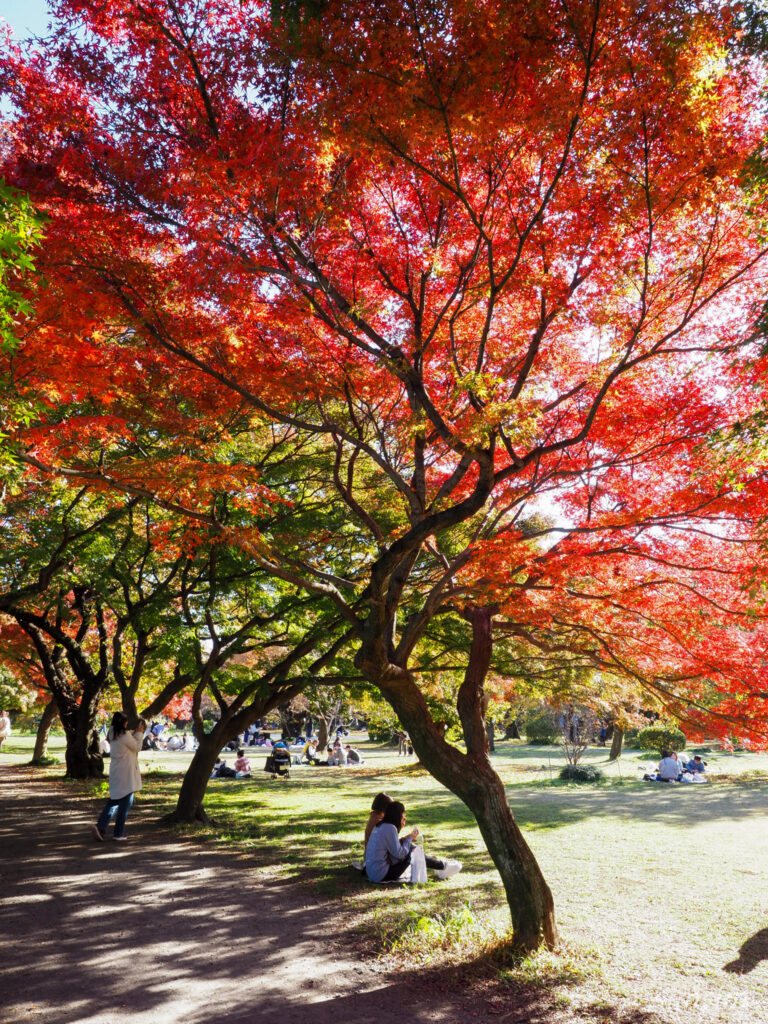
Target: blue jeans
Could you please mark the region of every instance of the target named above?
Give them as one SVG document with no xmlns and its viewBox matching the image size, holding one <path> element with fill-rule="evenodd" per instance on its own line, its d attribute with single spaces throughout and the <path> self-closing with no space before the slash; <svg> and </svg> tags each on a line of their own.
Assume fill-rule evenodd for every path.
<svg viewBox="0 0 768 1024">
<path fill-rule="evenodd" d="M 97 821 L 97 827 L 100 833 L 104 835 L 111 819 L 115 816 L 114 836 L 119 837 L 124 834 L 125 822 L 134 797 L 132 792 L 119 799 L 108 799 Z"/>
</svg>

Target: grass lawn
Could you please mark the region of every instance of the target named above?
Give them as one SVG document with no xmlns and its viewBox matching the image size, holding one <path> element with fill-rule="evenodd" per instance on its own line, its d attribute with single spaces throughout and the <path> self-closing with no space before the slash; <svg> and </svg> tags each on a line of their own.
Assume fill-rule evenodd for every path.
<svg viewBox="0 0 768 1024">
<path fill-rule="evenodd" d="M 469 964 L 491 950 L 498 975 L 518 984 L 557 986 L 558 1004 L 601 1021 L 630 1019 L 622 1009 L 637 1006 L 676 1024 L 755 1024 L 766 1019 L 768 986 L 768 756 L 706 751 L 712 781 L 708 786 L 654 785 L 638 781 L 653 759 L 637 751 L 627 751 L 618 765 L 606 765 L 606 749 L 592 748 L 583 760 L 606 769 L 608 780 L 600 785 L 564 784 L 556 776 L 565 761 L 559 748 L 500 743 L 494 761 L 508 788 L 510 803 L 553 891 L 562 941 L 559 955 L 540 954 L 519 965 L 504 961 L 503 942 L 510 924 L 501 886 L 470 814 L 459 801 L 414 764 L 390 750 L 361 743 L 366 766 L 352 769 L 295 768 L 288 780 L 273 780 L 262 771 L 263 755 L 253 755 L 254 780 L 210 783 L 207 805 L 218 825 L 205 833 L 211 841 L 233 843 L 283 877 L 301 877 L 338 899 L 339 913 L 332 932 L 346 933 L 362 954 Z M 348 867 L 361 853 L 361 831 L 372 796 L 382 788 L 407 804 L 409 824 L 420 825 L 429 851 L 462 859 L 465 871 L 445 883 L 383 889 L 367 884 Z M 171 806 L 188 754 L 158 752 L 140 756 L 146 785 L 134 813 L 154 813 Z M 0 753 L 0 764 L 29 760 L 33 738 L 14 735 Z M 50 753 L 60 753 L 61 741 L 53 737 Z"/>
</svg>

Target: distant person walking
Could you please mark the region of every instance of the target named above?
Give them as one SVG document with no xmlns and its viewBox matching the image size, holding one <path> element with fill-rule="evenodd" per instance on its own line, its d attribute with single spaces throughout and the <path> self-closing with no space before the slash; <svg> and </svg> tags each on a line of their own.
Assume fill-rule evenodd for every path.
<svg viewBox="0 0 768 1024">
<path fill-rule="evenodd" d="M 3 743 L 11 734 L 11 723 L 8 714 L 3 710 L 0 714 L 0 750 L 2 747 Z"/>
<path fill-rule="evenodd" d="M 120 841 L 125 839 L 124 831 L 126 818 L 132 804 L 135 792 L 141 790 L 142 782 L 138 762 L 138 754 L 141 748 L 146 726 L 143 720 L 139 719 L 136 731 L 128 731 L 128 718 L 123 712 L 119 711 L 114 714 L 108 735 L 111 751 L 109 778 L 109 796 L 96 824 L 92 826 L 92 836 L 98 841 L 104 841 L 110 820 L 115 816 L 113 839 Z"/>
</svg>

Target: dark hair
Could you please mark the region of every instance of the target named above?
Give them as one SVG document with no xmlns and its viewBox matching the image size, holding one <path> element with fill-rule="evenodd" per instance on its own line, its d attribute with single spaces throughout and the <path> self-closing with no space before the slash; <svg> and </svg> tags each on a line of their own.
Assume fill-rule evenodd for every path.
<svg viewBox="0 0 768 1024">
<path fill-rule="evenodd" d="M 371 807 L 371 811 L 378 813 L 384 813 L 389 805 L 393 802 L 391 797 L 384 792 L 379 792 L 374 798 Z"/>
<path fill-rule="evenodd" d="M 125 713 L 121 711 L 116 711 L 113 715 L 111 725 L 111 729 L 113 734 L 113 738 L 116 738 L 127 730 L 128 719 Z"/>
<path fill-rule="evenodd" d="M 400 802 L 392 800 L 386 808 L 381 824 L 392 824 L 398 831 L 402 824 L 402 818 L 405 811 L 404 805 Z"/>
<path fill-rule="evenodd" d="M 242 758 L 244 755 L 244 750 L 241 748 L 237 750 L 237 754 L 239 758 Z"/>
</svg>

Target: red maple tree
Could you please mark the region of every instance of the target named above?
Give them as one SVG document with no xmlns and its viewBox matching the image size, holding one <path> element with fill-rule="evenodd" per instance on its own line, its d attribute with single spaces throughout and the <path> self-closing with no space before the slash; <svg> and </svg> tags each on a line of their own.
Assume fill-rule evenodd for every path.
<svg viewBox="0 0 768 1024">
<path fill-rule="evenodd" d="M 487 755 L 483 686 L 492 653 L 493 621 L 531 651 L 566 650 L 573 660 L 627 677 L 699 726 L 766 738 L 759 520 L 764 510 L 764 474 L 746 459 L 725 466 L 713 439 L 760 408 L 764 370 L 756 325 L 767 280 L 761 190 L 744 172 L 765 131 L 758 61 L 738 55 L 727 8 L 700 9 L 676 0 L 649 2 L 329 2 L 313 17 L 283 27 L 256 2 L 156 0 L 60 0 L 60 32 L 31 54 L 7 50 L 2 81 L 16 108 L 3 173 L 50 217 L 40 267 L 47 280 L 11 369 L 19 391 L 42 391 L 50 408 L 31 433 L 21 423 L 14 437 L 16 455 L 38 471 L 66 473 L 82 482 L 148 494 L 244 545 L 262 568 L 321 597 L 348 629 L 360 671 L 390 700 L 425 766 L 471 808 L 503 880 L 520 949 L 556 939 L 552 896 L 517 827 Z M 346 554 L 326 536 L 282 532 L 274 500 L 297 501 L 297 487 L 259 489 L 248 477 L 248 450 L 227 445 L 232 424 L 246 421 L 315 456 L 325 486 L 349 517 Z M 461 615 L 472 624 L 473 642 L 457 703 L 467 752 L 448 744 L 419 687 L 420 654 L 438 615 Z M 262 516 L 261 530 L 243 533 L 217 522 L 210 499 L 224 487 Z M 137 431 L 164 439 L 157 451 L 138 442 Z"/>
</svg>

